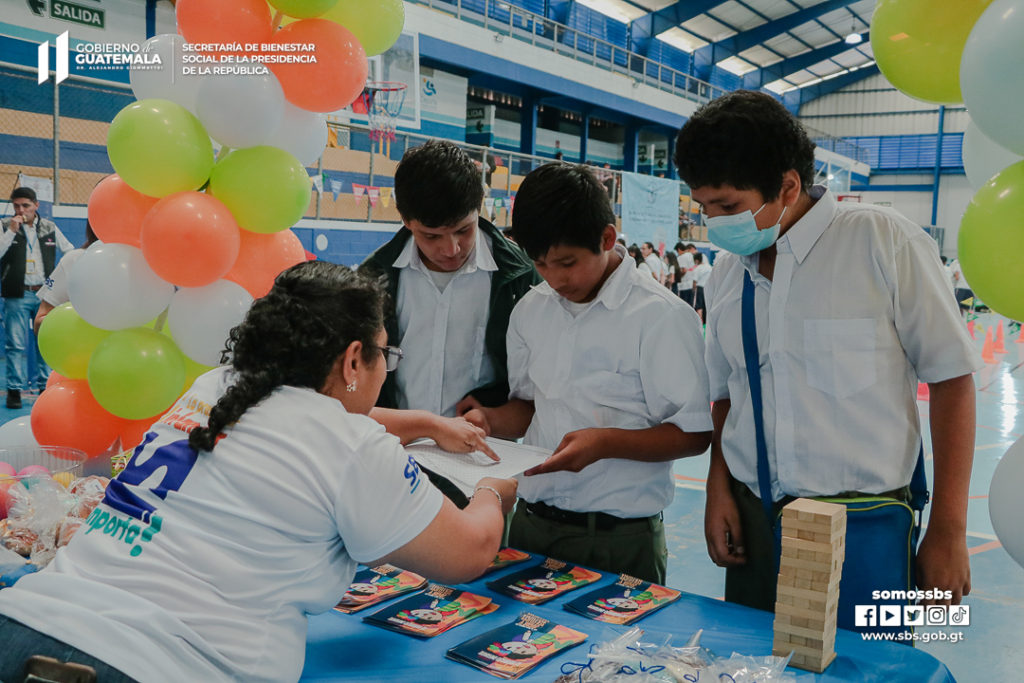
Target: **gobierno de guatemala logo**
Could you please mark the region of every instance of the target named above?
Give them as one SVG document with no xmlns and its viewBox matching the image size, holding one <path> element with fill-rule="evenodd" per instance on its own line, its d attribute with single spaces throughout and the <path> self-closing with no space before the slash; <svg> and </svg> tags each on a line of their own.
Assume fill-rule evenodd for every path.
<svg viewBox="0 0 1024 683">
<path fill-rule="evenodd" d="M 114 70 L 124 68 L 145 70 L 162 68 L 162 60 L 157 52 L 144 49 L 137 43 L 89 43 L 83 42 L 76 46 L 73 52 L 75 64 L 97 70 Z M 55 62 L 55 81 L 58 85 L 69 77 L 70 49 L 69 31 L 65 31 L 55 38 L 56 57 Z M 39 43 L 37 62 L 37 83 L 42 84 L 50 78 L 50 41 Z"/>
</svg>

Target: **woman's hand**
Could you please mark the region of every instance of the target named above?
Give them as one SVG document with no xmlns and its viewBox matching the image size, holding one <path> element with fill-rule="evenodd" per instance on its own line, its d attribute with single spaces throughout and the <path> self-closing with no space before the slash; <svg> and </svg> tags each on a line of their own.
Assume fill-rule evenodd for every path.
<svg viewBox="0 0 1024 683">
<path fill-rule="evenodd" d="M 486 435 L 484 430 L 461 417 L 453 418 L 439 418 L 432 437 L 443 450 L 457 453 L 482 452 L 494 461 L 500 461 L 500 459 L 487 443 L 485 439 Z"/>
<path fill-rule="evenodd" d="M 481 496 L 491 495 L 497 499 L 497 496 L 493 496 L 494 493 L 483 487 L 489 487 L 495 489 L 501 497 L 500 501 L 503 515 L 507 515 L 512 509 L 516 501 L 517 495 L 517 488 L 518 482 L 514 479 L 505 479 L 490 477 L 484 477 L 477 484 L 477 489 L 474 493 L 474 497 L 479 494 Z"/>
</svg>

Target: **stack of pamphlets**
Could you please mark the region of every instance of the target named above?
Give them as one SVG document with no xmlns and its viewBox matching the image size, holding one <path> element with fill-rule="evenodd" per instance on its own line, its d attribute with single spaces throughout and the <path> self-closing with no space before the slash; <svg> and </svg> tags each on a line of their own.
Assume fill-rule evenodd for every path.
<svg viewBox="0 0 1024 683">
<path fill-rule="evenodd" d="M 588 635 L 529 613 L 522 613 L 516 621 L 499 627 L 464 642 L 448 650 L 446 656 L 450 659 L 463 663 L 499 678 L 512 679 L 519 677 L 545 660 L 584 641 Z"/>
<path fill-rule="evenodd" d="M 358 571 L 355 575 L 349 588 L 334 609 L 344 613 L 353 613 L 423 587 L 427 582 L 423 576 L 386 564 Z"/>
<path fill-rule="evenodd" d="M 677 600 L 682 595 L 679 591 L 623 574 L 614 584 L 596 589 L 574 599 L 563 605 L 564 609 L 598 621 L 621 625 L 630 624 Z"/>
<path fill-rule="evenodd" d="M 439 584 L 429 584 L 426 590 L 388 605 L 371 615 L 364 617 L 364 621 L 385 628 L 407 634 L 426 638 L 435 636 L 479 616 L 495 611 L 499 607 L 489 598 Z"/>
<path fill-rule="evenodd" d="M 601 573 L 581 567 L 570 565 L 562 561 L 549 558 L 542 563 L 514 573 L 500 579 L 486 583 L 489 588 L 529 604 L 541 604 L 563 594 L 594 582 L 601 578 Z"/>
</svg>

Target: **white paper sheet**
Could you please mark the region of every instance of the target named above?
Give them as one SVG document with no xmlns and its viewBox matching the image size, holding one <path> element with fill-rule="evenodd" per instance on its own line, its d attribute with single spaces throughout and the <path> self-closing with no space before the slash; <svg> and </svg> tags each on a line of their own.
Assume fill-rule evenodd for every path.
<svg viewBox="0 0 1024 683">
<path fill-rule="evenodd" d="M 432 440 L 421 440 L 406 446 L 406 451 L 411 455 L 423 466 L 438 474 L 447 478 L 468 496 L 472 495 L 475 486 L 482 477 L 510 478 L 516 476 L 547 459 L 553 451 L 488 437 L 486 442 L 502 460 L 495 462 L 479 451 L 471 453 L 451 453 L 442 449 Z"/>
</svg>

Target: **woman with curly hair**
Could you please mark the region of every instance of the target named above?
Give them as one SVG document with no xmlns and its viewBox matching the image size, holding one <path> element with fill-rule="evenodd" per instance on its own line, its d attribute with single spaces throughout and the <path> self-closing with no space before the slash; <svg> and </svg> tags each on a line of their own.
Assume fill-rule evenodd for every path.
<svg viewBox="0 0 1024 683">
<path fill-rule="evenodd" d="M 225 357 L 231 364 L 204 374 L 152 428 L 83 528 L 44 571 L 27 576 L 0 594 L 0 680 L 22 680 L 27 657 L 44 655 L 94 668 L 102 681 L 149 680 L 297 680 L 302 670 L 307 616 L 329 610 L 346 591 L 358 563 L 390 563 L 443 582 L 462 582 L 482 574 L 499 547 L 504 516 L 515 499 L 515 481 L 485 478 L 467 508 L 459 510 L 430 484 L 396 438 L 368 416 L 387 373 L 396 366 L 402 352 L 385 345 L 380 286 L 342 266 L 309 261 L 282 272 L 270 293 L 254 303 L 244 322 L 231 332 Z"/>
</svg>

